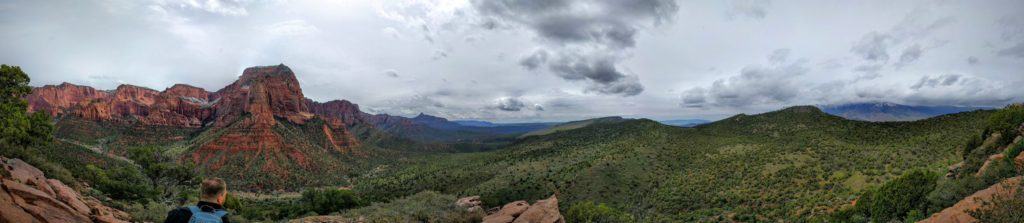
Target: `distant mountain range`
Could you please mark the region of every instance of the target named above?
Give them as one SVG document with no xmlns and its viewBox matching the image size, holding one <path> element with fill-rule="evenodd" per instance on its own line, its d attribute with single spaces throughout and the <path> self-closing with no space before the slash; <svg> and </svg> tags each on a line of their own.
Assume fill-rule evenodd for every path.
<svg viewBox="0 0 1024 223">
<path fill-rule="evenodd" d="M 700 119 L 677 119 L 675 120 L 667 120 L 657 121 L 663 124 L 668 125 L 683 127 L 691 127 L 708 123 L 712 122 L 710 120 Z"/>
<path fill-rule="evenodd" d="M 832 105 L 818 105 L 824 112 L 849 119 L 867 121 L 909 121 L 918 120 L 943 115 L 963 112 L 968 111 L 994 109 L 990 107 L 969 107 L 947 106 L 920 106 L 906 105 L 887 102 L 866 102 L 864 103 L 855 103 Z"/>
</svg>

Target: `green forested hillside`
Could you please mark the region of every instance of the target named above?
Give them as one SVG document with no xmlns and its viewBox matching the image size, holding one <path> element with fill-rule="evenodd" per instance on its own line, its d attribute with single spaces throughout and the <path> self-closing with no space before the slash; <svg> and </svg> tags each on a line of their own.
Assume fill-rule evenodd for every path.
<svg viewBox="0 0 1024 223">
<path fill-rule="evenodd" d="M 380 171 L 357 178 L 356 191 L 367 199 L 380 201 L 430 190 L 459 195 L 481 195 L 486 205 L 494 206 L 521 199 L 533 200 L 556 194 L 563 200 L 563 210 L 592 202 L 602 203 L 633 215 L 635 219 L 645 221 L 702 221 L 731 220 L 748 221 L 777 219 L 802 220 L 830 213 L 854 200 L 860 191 L 916 168 L 940 169 L 959 159 L 959 144 L 980 132 L 990 111 L 979 111 L 949 115 L 913 122 L 873 123 L 847 120 L 826 114 L 813 107 L 794 107 L 757 115 L 739 115 L 714 123 L 693 128 L 680 128 L 663 125 L 649 120 L 634 120 L 618 123 L 597 124 L 584 128 L 525 138 L 501 150 L 481 153 L 430 155 L 382 166 Z"/>
</svg>

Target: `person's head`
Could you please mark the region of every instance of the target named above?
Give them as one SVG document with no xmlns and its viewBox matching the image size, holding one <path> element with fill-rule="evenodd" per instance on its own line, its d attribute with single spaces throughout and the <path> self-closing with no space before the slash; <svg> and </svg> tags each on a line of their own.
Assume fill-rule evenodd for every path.
<svg viewBox="0 0 1024 223">
<path fill-rule="evenodd" d="M 219 204 L 223 204 L 226 198 L 227 193 L 227 189 L 226 182 L 219 178 L 209 178 L 202 181 L 200 189 L 200 200 Z"/>
</svg>

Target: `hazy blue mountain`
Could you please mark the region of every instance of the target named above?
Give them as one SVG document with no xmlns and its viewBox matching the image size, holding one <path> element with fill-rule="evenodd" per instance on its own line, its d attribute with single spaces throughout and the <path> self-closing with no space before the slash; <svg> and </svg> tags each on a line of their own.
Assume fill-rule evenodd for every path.
<svg viewBox="0 0 1024 223">
<path fill-rule="evenodd" d="M 887 102 L 866 102 L 862 103 L 855 103 L 831 105 L 818 105 L 826 113 L 854 120 L 873 121 L 910 121 L 923 119 L 941 115 L 964 112 L 969 111 L 993 109 L 989 107 L 970 107 L 948 106 L 921 106 L 905 105 Z"/>
<path fill-rule="evenodd" d="M 451 121 L 464 126 L 479 127 L 494 127 L 499 125 L 491 122 L 474 120 L 457 120 L 455 121 Z"/>
<path fill-rule="evenodd" d="M 673 120 L 665 120 L 657 121 L 663 124 L 668 125 L 684 127 L 691 127 L 703 124 L 709 123 L 712 121 L 701 119 L 677 119 Z"/>
</svg>

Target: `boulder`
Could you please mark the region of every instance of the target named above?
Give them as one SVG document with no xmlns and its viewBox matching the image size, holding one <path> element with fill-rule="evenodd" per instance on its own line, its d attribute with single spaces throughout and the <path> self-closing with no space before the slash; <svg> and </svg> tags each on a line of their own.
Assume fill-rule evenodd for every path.
<svg viewBox="0 0 1024 223">
<path fill-rule="evenodd" d="M 992 162 L 996 162 L 1006 157 L 1003 153 L 998 153 L 990 156 L 987 159 L 984 163 L 980 168 L 976 174 L 975 172 L 975 176 L 981 176 L 988 169 Z"/>
<path fill-rule="evenodd" d="M 15 158 L 16 159 L 7 159 L 3 161 L 3 166 L 10 174 L 11 179 L 17 182 L 34 187 L 38 190 L 42 191 L 49 195 L 54 195 L 54 191 L 50 187 L 46 180 L 42 171 L 19 159 Z"/>
<path fill-rule="evenodd" d="M 14 223 L 19 222 L 38 222 L 32 215 L 26 212 L 15 203 L 14 198 L 9 195 L 6 191 L 0 191 L 0 222 L 10 222 Z"/>
<path fill-rule="evenodd" d="M 4 188 L 14 197 L 15 203 L 24 210 L 43 222 L 86 222 L 91 221 L 89 217 L 74 210 L 74 209 L 45 193 L 27 185 L 4 179 L 3 184 Z"/>
<path fill-rule="evenodd" d="M 56 198 L 61 201 L 65 203 L 72 208 L 82 214 L 88 215 L 93 211 L 78 197 L 82 197 L 78 193 L 58 180 L 52 179 L 48 179 L 47 181 L 54 190 L 56 194 Z"/>
<path fill-rule="evenodd" d="M 564 223 L 565 221 L 559 210 L 557 197 L 553 195 L 549 198 L 544 200 L 538 200 L 517 218 L 515 219 L 514 223 Z"/>
<path fill-rule="evenodd" d="M 17 159 L 8 159 L 0 156 L 0 166 L 4 170 L 0 177 L 0 222 L 89 222 L 126 223 L 130 216 L 126 213 L 106 206 L 93 198 L 83 196 L 72 188 L 57 180 L 45 178 L 42 172 L 27 163 Z"/>
<path fill-rule="evenodd" d="M 512 222 L 521 214 L 527 210 L 530 206 L 528 202 L 524 201 L 514 201 L 503 206 L 500 210 L 495 213 L 488 215 L 483 218 L 483 223 L 508 223 Z"/>
<path fill-rule="evenodd" d="M 1018 169 L 1024 169 L 1024 152 L 1021 153 L 1017 155 L 1014 159 L 1015 164 Z"/>
<path fill-rule="evenodd" d="M 557 197 L 553 194 L 550 198 L 536 201 L 532 206 L 525 201 L 516 201 L 505 205 L 499 210 L 483 218 L 483 223 L 564 223 L 565 221 L 559 210 Z"/>
</svg>

